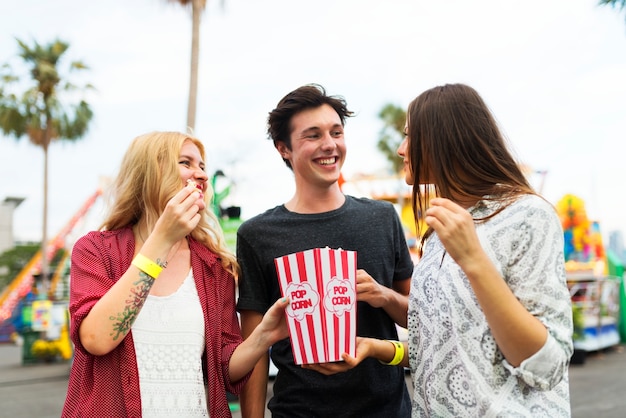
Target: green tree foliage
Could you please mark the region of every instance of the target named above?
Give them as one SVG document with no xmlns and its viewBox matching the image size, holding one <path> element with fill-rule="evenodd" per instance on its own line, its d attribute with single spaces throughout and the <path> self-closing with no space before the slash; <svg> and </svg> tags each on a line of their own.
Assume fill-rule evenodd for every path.
<svg viewBox="0 0 626 418">
<path fill-rule="evenodd" d="M 608 6 L 613 8 L 614 9 L 618 9 L 621 11 L 625 9 L 626 7 L 626 0 L 599 0 L 599 5 L 602 6 Z"/>
<path fill-rule="evenodd" d="M 383 107 L 379 114 L 379 118 L 383 121 L 384 125 L 379 134 L 379 139 L 377 145 L 378 148 L 387 158 L 393 173 L 396 174 L 400 172 L 403 166 L 403 162 L 396 152 L 404 137 L 404 130 L 406 118 L 406 111 L 401 107 L 392 104 L 388 104 Z"/>
<path fill-rule="evenodd" d="M 606 5 L 615 8 L 623 9 L 626 5 L 626 0 L 600 0 L 598 4 L 603 6 Z"/>
<path fill-rule="evenodd" d="M 2 65 L 0 72 L 0 128 L 5 135 L 14 136 L 17 141 L 26 136 L 35 145 L 42 148 L 44 155 L 44 183 L 42 247 L 47 243 L 48 179 L 48 149 L 52 142 L 59 140 L 75 141 L 85 135 L 93 114 L 92 109 L 86 101 L 78 97 L 93 86 L 86 84 L 79 87 L 69 81 L 69 77 L 60 72 L 60 65 L 70 44 L 57 39 L 46 45 L 41 45 L 35 41 L 30 45 L 16 38 L 18 44 L 19 56 L 28 70 L 28 76 L 19 77 L 9 63 Z M 80 60 L 69 63 L 68 72 L 85 71 L 86 67 Z M 48 277 L 48 264 L 44 253 L 42 260 L 42 272 Z M 72 103 L 67 103 L 61 98 L 63 92 L 71 99 L 77 99 Z"/>
<path fill-rule="evenodd" d="M 0 254 L 0 293 L 19 273 L 26 265 L 39 249 L 39 245 L 34 244 L 28 245 L 17 246 L 12 249 Z"/>
<path fill-rule="evenodd" d="M 0 254 L 0 293 L 11 283 L 31 260 L 40 248 L 39 244 L 29 244 L 25 245 L 19 245 Z M 66 254 L 66 249 L 60 249 L 54 256 L 50 262 L 51 266 L 55 266 L 62 258 Z"/>
</svg>

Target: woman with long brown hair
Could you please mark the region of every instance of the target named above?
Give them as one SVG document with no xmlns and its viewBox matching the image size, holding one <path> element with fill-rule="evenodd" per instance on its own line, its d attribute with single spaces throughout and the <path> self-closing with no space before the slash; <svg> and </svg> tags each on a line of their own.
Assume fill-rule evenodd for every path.
<svg viewBox="0 0 626 418">
<path fill-rule="evenodd" d="M 412 411 L 414 417 L 433 416 L 480 417 L 487 416 L 570 417 L 568 366 L 573 351 L 571 303 L 565 276 L 563 234 L 559 219 L 552 205 L 534 192 L 511 153 L 487 105 L 474 89 L 461 83 L 435 87 L 420 94 L 408 107 L 405 137 L 398 151 L 404 162 L 406 183 L 413 186 L 413 200 L 416 225 L 421 212 L 427 228 L 423 233 L 421 258 L 414 269 L 408 307 L 408 344 L 370 339 L 360 339 L 356 358 L 345 355 L 346 367 L 351 367 L 370 355 L 389 364 L 410 367 L 414 385 Z"/>
</svg>

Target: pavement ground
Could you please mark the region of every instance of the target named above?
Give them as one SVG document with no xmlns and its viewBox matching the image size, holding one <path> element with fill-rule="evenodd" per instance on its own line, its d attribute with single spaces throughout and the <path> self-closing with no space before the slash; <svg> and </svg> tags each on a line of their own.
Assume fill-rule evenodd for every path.
<svg viewBox="0 0 626 418">
<path fill-rule="evenodd" d="M 21 347 L 11 344 L 0 344 L 0 417 L 23 418 L 56 418 L 60 417 L 66 393 L 70 365 L 66 362 L 23 365 Z M 583 364 L 571 364 L 570 369 L 570 389 L 573 418 L 622 418 L 626 416 L 626 345 L 622 344 L 601 351 L 588 353 Z M 233 406 L 233 418 L 242 418 L 235 402 Z M 268 397 L 272 392 L 272 382 L 268 387 Z M 407 373 L 407 384 L 411 387 L 410 377 Z M 266 410 L 265 418 L 270 418 L 270 412 Z"/>
</svg>

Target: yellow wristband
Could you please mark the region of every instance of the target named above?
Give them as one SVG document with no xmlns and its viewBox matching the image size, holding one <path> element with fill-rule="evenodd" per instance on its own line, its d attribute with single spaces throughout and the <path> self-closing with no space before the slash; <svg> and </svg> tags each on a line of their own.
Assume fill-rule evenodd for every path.
<svg viewBox="0 0 626 418">
<path fill-rule="evenodd" d="M 131 265 L 133 265 L 146 274 L 154 279 L 156 279 L 159 275 L 163 269 L 160 265 L 154 262 L 148 258 L 141 254 L 137 254 L 133 260 Z"/>
<path fill-rule="evenodd" d="M 385 340 L 393 344 L 395 349 L 395 353 L 393 358 L 389 363 L 381 361 L 380 362 L 386 365 L 390 365 L 394 366 L 400 364 L 404 358 L 405 352 L 404 346 L 401 342 L 397 341 L 389 340 Z"/>
</svg>

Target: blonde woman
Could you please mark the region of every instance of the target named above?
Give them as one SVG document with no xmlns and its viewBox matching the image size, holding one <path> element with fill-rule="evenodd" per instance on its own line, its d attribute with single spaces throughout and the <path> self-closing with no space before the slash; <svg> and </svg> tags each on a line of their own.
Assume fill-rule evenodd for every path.
<svg viewBox="0 0 626 418">
<path fill-rule="evenodd" d="M 259 330 L 243 343 L 235 308 L 235 278 L 239 269 L 236 260 L 226 247 L 221 229 L 209 206 L 212 194 L 204 164 L 205 150 L 199 139 L 178 132 L 154 132 L 137 137 L 126 152 L 112 190 L 112 206 L 99 231 L 91 231 L 77 241 L 72 252 L 70 305 L 71 335 L 76 348 L 62 417 L 161 417 L 165 416 L 218 417 L 231 416 L 225 392 L 239 393 L 255 363 L 275 341 L 289 336 L 282 313 L 288 301 L 280 299 L 266 314 Z"/>
</svg>

